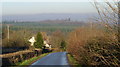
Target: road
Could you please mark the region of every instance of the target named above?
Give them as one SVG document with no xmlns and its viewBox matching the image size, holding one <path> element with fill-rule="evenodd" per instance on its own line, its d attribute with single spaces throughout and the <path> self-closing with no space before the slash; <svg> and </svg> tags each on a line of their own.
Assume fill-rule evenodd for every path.
<svg viewBox="0 0 120 67">
<path fill-rule="evenodd" d="M 49 54 L 48 55 L 33 63 L 30 67 L 36 66 L 49 65 L 49 66 L 52 65 L 61 65 L 69 67 L 68 60 L 67 62 L 66 52 L 58 52 Z"/>
</svg>

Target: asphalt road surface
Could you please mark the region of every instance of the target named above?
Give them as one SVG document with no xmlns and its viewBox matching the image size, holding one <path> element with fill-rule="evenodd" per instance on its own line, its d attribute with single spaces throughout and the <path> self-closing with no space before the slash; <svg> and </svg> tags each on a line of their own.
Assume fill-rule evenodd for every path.
<svg viewBox="0 0 120 67">
<path fill-rule="evenodd" d="M 36 66 L 40 66 L 44 65 L 43 66 L 47 65 L 51 66 L 49 65 L 55 65 L 63 66 L 67 67 L 65 66 L 69 67 L 68 60 L 67 62 L 66 52 L 58 52 L 49 54 L 48 55 L 33 63 L 30 67 Z M 58 67 L 59 66 L 57 66 L 57 67 Z"/>
</svg>

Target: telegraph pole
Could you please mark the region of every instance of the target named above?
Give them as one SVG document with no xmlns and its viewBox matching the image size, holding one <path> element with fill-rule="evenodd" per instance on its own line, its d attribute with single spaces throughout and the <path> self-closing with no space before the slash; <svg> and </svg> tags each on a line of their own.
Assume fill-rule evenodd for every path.
<svg viewBox="0 0 120 67">
<path fill-rule="evenodd" d="M 9 41 L 9 30 L 10 26 L 8 25 L 7 24 L 8 36 L 8 43 Z"/>
</svg>

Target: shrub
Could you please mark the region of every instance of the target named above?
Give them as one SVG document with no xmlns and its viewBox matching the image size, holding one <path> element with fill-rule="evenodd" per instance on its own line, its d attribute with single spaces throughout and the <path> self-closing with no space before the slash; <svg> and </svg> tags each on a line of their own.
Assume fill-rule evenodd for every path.
<svg viewBox="0 0 120 67">
<path fill-rule="evenodd" d="M 67 42 L 63 41 L 61 43 L 61 47 L 64 51 L 66 48 L 66 43 Z"/>
<path fill-rule="evenodd" d="M 120 48 L 119 48 L 120 46 L 117 40 L 117 36 L 114 33 L 110 32 L 109 33 L 104 31 L 104 30 L 87 28 L 81 28 L 76 30 L 72 32 L 71 32 L 68 38 L 67 43 L 68 44 L 67 47 L 67 51 L 73 55 L 79 62 L 80 64 L 91 65 L 119 65 L 120 60 L 119 55 L 120 57 Z"/>
<path fill-rule="evenodd" d="M 28 41 L 29 35 L 31 33 L 26 33 L 26 36 L 25 33 L 22 31 L 12 31 L 12 33 L 10 33 L 10 36 L 9 41 L 7 37 L 3 39 L 2 40 L 2 46 L 5 47 L 29 47 L 29 45 Z"/>
</svg>

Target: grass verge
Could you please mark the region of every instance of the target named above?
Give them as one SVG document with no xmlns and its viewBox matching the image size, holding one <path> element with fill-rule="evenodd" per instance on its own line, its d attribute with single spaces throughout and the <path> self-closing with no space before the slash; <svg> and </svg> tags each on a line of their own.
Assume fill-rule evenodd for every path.
<svg viewBox="0 0 120 67">
<path fill-rule="evenodd" d="M 25 60 L 22 62 L 16 63 L 17 66 L 27 65 L 28 67 L 30 65 L 41 58 L 51 53 L 46 53 L 44 54 L 43 54 L 39 56 L 31 58 L 27 60 Z"/>
<path fill-rule="evenodd" d="M 68 62 L 69 63 L 71 67 L 83 67 L 77 62 L 79 61 L 75 61 L 77 60 L 70 54 L 67 54 Z"/>
</svg>

